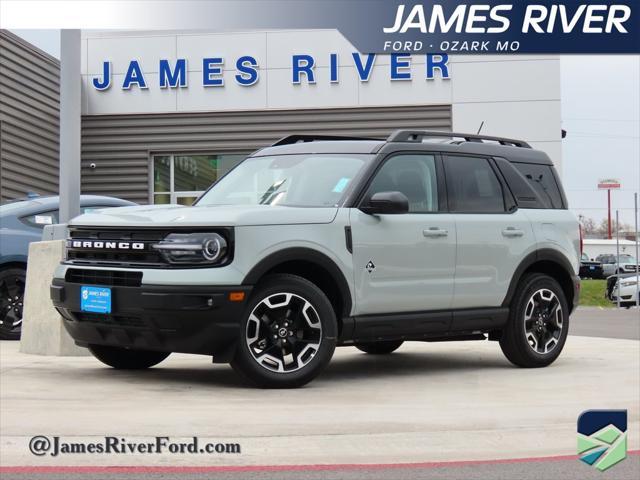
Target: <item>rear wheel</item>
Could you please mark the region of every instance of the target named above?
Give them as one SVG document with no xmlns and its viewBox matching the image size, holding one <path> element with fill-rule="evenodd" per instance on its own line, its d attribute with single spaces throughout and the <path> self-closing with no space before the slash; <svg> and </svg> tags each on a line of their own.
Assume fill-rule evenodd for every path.
<svg viewBox="0 0 640 480">
<path fill-rule="evenodd" d="M 234 359 L 231 363 L 233 368 L 252 383 L 263 388 L 290 388 L 302 386 L 317 376 L 326 366 L 334 353 L 337 334 L 337 321 L 332 305 L 324 293 L 314 284 L 303 278 L 287 274 L 271 275 L 260 283 L 252 295 L 241 325 L 241 335 Z"/>
<path fill-rule="evenodd" d="M 141 350 L 132 350 L 119 347 L 96 345 L 89 345 L 88 348 L 95 358 L 107 365 L 116 369 L 134 370 L 149 368 L 158 364 L 169 356 L 171 352 L 165 352 Z"/>
<path fill-rule="evenodd" d="M 389 354 L 393 352 L 399 348 L 404 342 L 401 339 L 396 341 L 383 341 L 363 343 L 355 344 L 356 348 L 363 352 L 370 354 L 378 355 Z"/>
<path fill-rule="evenodd" d="M 23 307 L 25 287 L 26 271 L 22 268 L 15 267 L 13 268 L 7 268 L 0 271 L 0 339 L 5 340 L 16 340 L 20 339 L 23 316 Z"/>
<path fill-rule="evenodd" d="M 560 354 L 564 346 L 568 332 L 569 324 L 569 308 L 564 292 L 556 280 L 544 274 L 533 273 L 525 276 L 520 283 L 517 294 L 514 298 L 510 307 L 509 319 L 504 329 L 500 343 L 501 349 L 509 361 L 518 366 L 530 368 L 535 367 L 543 367 L 552 363 Z"/>
</svg>

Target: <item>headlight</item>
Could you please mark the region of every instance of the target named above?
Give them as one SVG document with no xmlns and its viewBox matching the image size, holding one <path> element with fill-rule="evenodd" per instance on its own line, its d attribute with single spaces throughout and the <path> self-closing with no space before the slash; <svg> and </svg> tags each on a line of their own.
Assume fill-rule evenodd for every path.
<svg viewBox="0 0 640 480">
<path fill-rule="evenodd" d="M 635 286 L 638 282 L 634 280 L 630 281 L 622 281 L 621 284 L 622 287 L 626 287 Z"/>
<path fill-rule="evenodd" d="M 152 248 L 158 250 L 169 263 L 176 264 L 218 264 L 224 262 L 227 255 L 228 246 L 225 238 L 221 235 L 217 233 L 171 233 L 158 243 L 152 245 Z"/>
</svg>

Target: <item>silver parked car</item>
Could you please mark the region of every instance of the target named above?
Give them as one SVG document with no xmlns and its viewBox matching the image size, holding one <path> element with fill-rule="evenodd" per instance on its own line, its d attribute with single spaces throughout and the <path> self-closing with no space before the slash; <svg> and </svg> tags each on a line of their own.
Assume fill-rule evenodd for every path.
<svg viewBox="0 0 640 480">
<path fill-rule="evenodd" d="M 618 258 L 613 254 L 603 254 L 596 257 L 596 261 L 602 262 L 603 274 L 606 277 L 614 275 L 630 273 L 634 273 L 638 271 L 638 261 L 632 255 L 626 254 L 620 254 Z"/>
</svg>

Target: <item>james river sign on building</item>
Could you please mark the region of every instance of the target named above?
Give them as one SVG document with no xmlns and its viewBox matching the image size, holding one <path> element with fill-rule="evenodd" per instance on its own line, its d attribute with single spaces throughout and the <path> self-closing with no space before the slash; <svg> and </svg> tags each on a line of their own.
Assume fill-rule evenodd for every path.
<svg viewBox="0 0 640 480">
<path fill-rule="evenodd" d="M 186 88 L 189 84 L 187 58 L 177 58 L 174 63 L 166 59 L 159 59 L 157 64 L 143 65 L 139 60 L 133 59 L 128 62 L 125 74 L 119 87 L 125 90 L 135 87 L 146 89 L 149 85 L 144 73 L 147 68 L 151 71 L 158 72 L 158 88 Z M 229 61 L 222 56 L 202 58 L 199 62 L 201 69 L 200 75 L 196 75 L 202 87 L 225 87 L 225 71 Z M 256 84 L 260 79 L 260 65 L 253 55 L 243 55 L 231 62 L 231 68 L 236 70 L 231 75 L 238 85 L 247 87 Z M 292 84 L 300 84 L 304 82 L 311 84 L 316 83 L 316 58 L 309 54 L 291 55 L 290 80 Z M 413 79 L 411 54 L 391 54 L 386 77 L 392 81 L 409 81 Z M 448 55 L 426 54 L 424 58 L 423 79 L 432 80 L 438 74 L 444 79 L 449 79 Z M 363 55 L 354 51 L 349 59 L 357 74 L 359 81 L 368 82 L 371 77 L 376 60 L 376 54 Z M 102 75 L 93 77 L 92 84 L 95 89 L 100 91 L 109 89 L 113 83 L 113 70 L 110 61 L 102 61 Z M 326 80 L 331 83 L 340 83 L 340 59 L 337 53 L 329 53 L 328 77 Z"/>
</svg>

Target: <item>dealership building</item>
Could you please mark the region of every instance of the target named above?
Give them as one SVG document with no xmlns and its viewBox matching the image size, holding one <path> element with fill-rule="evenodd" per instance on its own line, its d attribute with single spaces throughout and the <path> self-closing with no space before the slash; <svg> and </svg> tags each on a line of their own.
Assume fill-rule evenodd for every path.
<svg viewBox="0 0 640 480">
<path fill-rule="evenodd" d="M 547 152 L 561 172 L 560 57 L 551 55 L 372 55 L 360 53 L 336 30 L 221 32 L 82 32 L 82 169 L 81 176 L 82 192 L 115 196 L 143 203 L 190 203 L 195 197 L 249 153 L 291 133 L 384 137 L 398 128 L 477 132 L 481 126 L 484 134 L 520 138 Z M 2 144 L 12 146 L 16 134 L 26 138 L 33 123 L 24 123 L 3 131 Z M 30 190 L 50 194 L 50 187 L 26 180 L 7 195 L 3 186 L 3 198 Z M 27 75 L 2 84 L 5 89 L 25 88 L 33 81 Z M 40 77 L 54 77 L 55 68 L 46 65 L 47 57 L 36 72 Z M 1 147 L 3 165 L 15 163 L 15 155 Z M 26 97 L 26 108 L 33 110 L 37 95 Z M 48 86 L 39 85 L 36 89 L 57 88 L 57 78 Z M 42 161 L 32 148 L 34 165 Z"/>
</svg>

